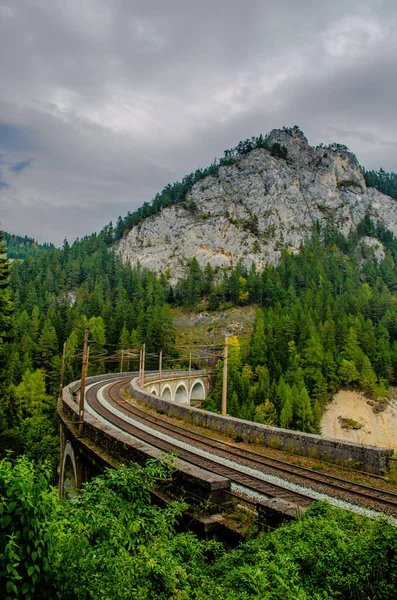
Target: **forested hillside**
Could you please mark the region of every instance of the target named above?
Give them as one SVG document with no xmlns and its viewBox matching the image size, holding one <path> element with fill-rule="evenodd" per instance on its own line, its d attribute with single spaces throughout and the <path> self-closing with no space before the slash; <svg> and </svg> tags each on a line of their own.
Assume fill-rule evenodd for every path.
<svg viewBox="0 0 397 600">
<path fill-rule="evenodd" d="M 374 396 L 386 393 L 387 386 L 397 383 L 396 238 L 370 210 L 346 238 L 340 232 L 341 225 L 328 217 L 323 205 L 316 206 L 324 219 L 311 224 L 312 235 L 293 251 L 282 235 L 276 241 L 277 266 L 263 263 L 259 270 L 254 260 L 214 267 L 209 262 L 202 268 L 194 257 L 187 265 L 186 275 L 178 280 L 165 261 L 161 275 L 141 267 L 123 263 L 115 242 L 136 225 L 177 203 L 183 205 L 189 214 L 197 209 L 186 202 L 194 185 L 204 179 L 213 186 L 221 167 L 244 186 L 261 171 L 267 182 L 265 188 L 280 187 L 284 170 L 288 175 L 288 185 L 281 186 L 282 194 L 290 194 L 289 184 L 304 185 L 303 175 L 319 177 L 326 187 L 313 190 L 340 195 L 348 203 L 357 186 L 371 186 L 395 197 L 395 174 L 360 170 L 358 162 L 345 146 L 334 144 L 312 148 L 298 126 L 241 141 L 236 147 L 226 151 L 222 159 L 185 177 L 182 182 L 170 185 L 135 212 L 104 227 L 102 231 L 58 248 L 48 244 L 39 245 L 32 239 L 6 234 L 7 254 L 12 262 L 7 307 L 12 299 L 13 317 L 3 310 L 8 326 L 3 342 L 3 397 L 1 419 L 3 446 L 27 447 L 27 430 L 40 438 L 41 427 L 51 436 L 47 415 L 54 415 L 54 400 L 57 392 L 63 345 L 67 343 L 65 379 L 71 381 L 80 375 L 83 332 L 88 328 L 91 341 L 90 374 L 120 369 L 117 352 L 122 349 L 138 349 L 145 342 L 148 357 L 147 368 L 155 367 L 161 349 L 167 366 L 178 357 L 169 307 L 177 305 L 188 311 L 219 311 L 232 306 L 256 306 L 258 311 L 249 347 L 236 338 L 230 339 L 229 414 L 274 425 L 319 433 L 321 416 L 330 398 L 341 386 L 355 386 Z M 257 216 L 250 212 L 250 218 L 242 224 L 244 233 L 256 239 L 251 252 L 255 253 L 267 236 L 259 231 Z M 220 410 L 220 376 L 212 396 L 204 403 L 209 410 Z M 227 216 L 224 227 L 241 225 L 234 213 Z M 9 266 L 2 256 L 4 287 Z M 251 161 L 255 170 L 246 170 L 245 160 Z M 136 368 L 138 363 L 132 359 L 127 367 Z M 203 214 L 199 220 L 206 222 L 210 215 Z"/>
<path fill-rule="evenodd" d="M 347 239 L 331 227 L 316 234 L 294 255 L 287 249 L 283 251 L 281 264 L 276 268 L 267 266 L 261 274 L 239 266 L 210 289 L 209 306 L 215 306 L 225 301 L 242 305 L 252 303 L 260 305 L 248 352 L 242 352 L 237 339 L 230 339 L 231 350 L 229 390 L 229 411 L 232 415 L 289 428 L 318 432 L 322 413 L 332 395 L 342 386 L 355 386 L 375 396 L 384 394 L 387 387 L 397 382 L 397 273 L 395 267 L 397 256 L 396 238 L 381 225 L 376 226 L 368 216 L 360 225 L 357 232 Z M 189 303 L 190 295 L 198 292 L 193 285 L 193 273 L 201 270 L 193 263 L 190 275 L 176 290 L 180 302 Z M 387 253 L 381 263 L 376 259 L 367 236 L 374 236 L 382 242 Z M 207 408 L 220 409 L 221 393 L 219 384 L 213 398 L 206 401 Z M 201 290 L 208 290 L 208 273 L 201 272 Z"/>
<path fill-rule="evenodd" d="M 319 229 L 296 255 L 284 247 L 279 267 L 268 266 L 260 273 L 241 264 L 225 270 L 200 267 L 194 258 L 185 277 L 172 287 L 167 274 L 157 278 L 151 271 L 124 265 L 108 244 L 106 231 L 75 242 L 71 247 L 66 241 L 61 249 L 47 248 L 11 264 L 10 291 L 14 308 L 13 323 L 5 339 L 2 417 L 3 438 L 7 431 L 14 440 L 21 440 L 28 423 L 30 431 L 48 429 L 48 420 L 41 418 L 46 414 L 54 414 L 54 399 L 57 393 L 63 344 L 67 341 L 66 381 L 78 378 L 81 366 L 80 356 L 84 329 L 88 329 L 92 340 L 90 374 L 120 369 L 119 360 L 110 358 L 119 349 L 138 348 L 145 342 L 149 358 L 147 368 L 157 365 L 156 354 L 163 350 L 165 362 L 178 356 L 169 306 L 180 305 L 188 310 L 206 309 L 216 311 L 235 305 L 256 305 L 258 309 L 252 338 L 248 349 L 237 339 L 230 339 L 229 414 L 247 419 L 312 432 L 319 432 L 322 413 L 332 395 L 342 386 L 356 386 L 373 395 L 384 394 L 388 385 L 397 383 L 397 279 L 396 271 L 397 242 L 393 234 L 367 216 L 353 235 L 346 239 L 334 228 Z M 220 376 L 214 392 L 204 405 L 211 410 L 220 410 Z M 385 250 L 384 260 L 378 261 L 370 242 L 377 238 Z M 133 360 L 129 368 L 137 368 Z"/>
<path fill-rule="evenodd" d="M 107 363 L 107 356 L 113 355 L 118 348 L 138 348 L 145 340 L 149 354 L 163 349 L 165 357 L 173 352 L 174 340 L 172 323 L 165 303 L 168 292 L 167 281 L 158 279 L 150 272 L 122 265 L 120 260 L 107 246 L 102 236 L 93 235 L 71 246 L 66 241 L 61 249 L 50 247 L 27 255 L 23 261 L 13 261 L 11 268 L 9 297 L 13 300 L 13 318 L 7 315 L 10 326 L 3 340 L 3 357 L 4 365 L 2 381 L 1 428 L 3 447 L 13 445 L 32 448 L 32 434 L 37 441 L 44 435 L 51 436 L 55 430 L 55 400 L 58 388 L 63 344 L 67 341 L 66 381 L 72 381 L 79 376 L 81 368 L 81 352 L 84 330 L 88 328 L 92 342 L 92 358 L 89 373 L 93 374 L 120 369 L 119 360 Z M 3 256 L 5 282 L 8 267 Z M 137 363 L 132 363 L 130 368 L 137 368 Z"/>
<path fill-rule="evenodd" d="M 277 532 L 254 538 L 230 553 L 215 543 L 204 544 L 191 534 L 178 534 L 174 526 L 183 507 L 176 504 L 163 510 L 150 504 L 149 487 L 166 484 L 167 470 L 156 462 L 145 469 L 126 468 L 93 481 L 71 504 L 59 503 L 49 484 L 55 482 L 59 443 L 56 430 L 55 405 L 63 343 L 67 341 L 67 381 L 79 377 L 83 331 L 88 327 L 92 341 L 90 374 L 120 369 L 114 354 L 120 348 L 138 348 L 145 341 L 149 356 L 148 367 L 156 365 L 156 355 L 162 348 L 166 360 L 178 357 L 169 307 L 177 304 L 187 311 L 220 311 L 234 305 L 258 307 L 255 325 L 249 346 L 240 344 L 239 338 L 230 338 L 229 413 L 260 422 L 318 432 L 321 413 L 331 395 L 341 386 L 356 386 L 375 396 L 397 381 L 397 241 L 393 234 L 367 216 L 347 239 L 331 226 L 317 230 L 295 255 L 284 245 L 279 266 L 268 266 L 260 273 L 241 264 L 226 270 L 199 267 L 197 260 L 191 261 L 186 277 L 171 287 L 168 273 L 158 277 L 144 269 L 123 265 L 110 246 L 105 231 L 58 249 L 51 247 L 27 254 L 24 260 L 8 264 L 4 253 L 0 253 L 0 416 L 2 455 L 7 448 L 31 458 L 0 459 L 0 492 L 3 497 L 0 572 L 0 590 L 11 597 L 102 598 L 105 590 L 107 598 L 169 598 L 172 594 L 182 598 L 358 598 L 383 588 L 383 598 L 395 598 L 394 561 L 396 542 L 393 527 L 315 505 L 305 518 Z M 219 411 L 221 376 L 205 407 Z M 39 555 L 25 540 L 25 534 L 35 539 L 41 550 Z M 86 556 L 77 570 L 76 554 Z M 373 243 L 376 238 L 382 245 L 385 257 Z M 87 591 L 87 581 L 96 581 Z"/>
<path fill-rule="evenodd" d="M 9 259 L 24 259 L 29 254 L 34 254 L 43 249 L 47 249 L 53 247 L 51 244 L 38 244 L 34 239 L 27 236 L 22 237 L 14 234 L 10 234 L 5 231 L 4 236 L 6 245 L 7 255 Z"/>
<path fill-rule="evenodd" d="M 397 200 L 397 173 L 392 172 L 388 172 L 381 168 L 379 171 L 369 170 L 364 169 L 363 171 L 366 184 L 369 187 L 373 187 L 377 189 L 384 194 L 388 195 Z"/>
</svg>

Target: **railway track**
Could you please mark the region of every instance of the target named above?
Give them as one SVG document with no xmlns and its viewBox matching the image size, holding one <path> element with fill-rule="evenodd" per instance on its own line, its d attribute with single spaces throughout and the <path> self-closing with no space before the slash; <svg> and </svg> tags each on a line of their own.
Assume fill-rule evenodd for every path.
<svg viewBox="0 0 397 600">
<path fill-rule="evenodd" d="M 87 392 L 87 400 L 94 410 L 118 427 L 140 439 L 167 452 L 171 452 L 186 461 L 229 478 L 233 482 L 251 491 L 271 497 L 283 499 L 303 507 L 310 505 L 314 500 L 302 491 L 297 492 L 273 483 L 266 483 L 257 476 L 252 476 L 252 470 L 273 475 L 288 482 L 371 509 L 397 516 L 397 494 L 389 491 L 344 479 L 263 455 L 191 430 L 170 422 L 160 416 L 151 414 L 129 403 L 121 394 L 121 390 L 129 380 L 120 379 L 107 385 L 103 391 L 104 397 L 109 404 L 126 417 L 169 437 L 203 451 L 233 462 L 240 467 L 234 469 L 198 455 L 191 451 L 183 449 L 172 443 L 164 441 L 115 415 L 98 401 L 97 392 L 104 384 L 97 384 Z M 250 475 L 241 473 L 241 468 L 250 470 Z"/>
<path fill-rule="evenodd" d="M 125 432 L 165 452 L 171 453 L 184 461 L 227 478 L 232 482 L 250 491 L 272 498 L 278 498 L 302 507 L 309 507 L 314 500 L 304 493 L 294 492 L 281 485 L 277 485 L 265 482 L 260 476 L 250 475 L 243 473 L 237 468 L 223 465 L 216 461 L 199 455 L 193 451 L 186 450 L 176 444 L 162 439 L 135 426 L 116 415 L 101 404 L 97 397 L 98 390 L 104 385 L 100 382 L 88 390 L 86 394 L 87 401 L 93 410 L 109 422 Z M 127 412 L 121 405 L 118 410 L 128 416 Z M 118 384 L 110 384 L 111 387 Z M 108 395 L 105 390 L 105 397 Z"/>
</svg>

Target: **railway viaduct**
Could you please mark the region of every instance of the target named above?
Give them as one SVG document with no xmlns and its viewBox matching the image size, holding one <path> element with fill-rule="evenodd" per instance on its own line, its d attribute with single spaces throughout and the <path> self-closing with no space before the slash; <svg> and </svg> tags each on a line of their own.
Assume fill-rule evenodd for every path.
<svg viewBox="0 0 397 600">
<path fill-rule="evenodd" d="M 145 381 L 141 385 L 142 389 L 150 393 L 169 401 L 184 404 L 196 405 L 207 396 L 210 390 L 212 377 L 210 373 L 193 371 L 184 372 L 179 375 L 169 371 L 164 373 L 150 373 L 145 377 Z"/>
<path fill-rule="evenodd" d="M 204 411 L 195 406 L 210 391 L 213 374 L 208 371 L 166 371 L 147 373 L 143 382 L 135 372 L 103 375 L 87 378 L 84 421 L 79 424 L 79 407 L 80 381 L 74 382 L 63 389 L 58 405 L 58 414 L 60 423 L 61 457 L 59 485 L 60 496 L 71 496 L 82 484 L 103 471 L 105 467 L 117 468 L 122 463 L 134 462 L 144 464 L 150 458 L 163 458 L 165 451 L 175 454 L 172 485 L 177 493 L 181 491 L 198 504 L 205 503 L 210 512 L 219 512 L 220 507 L 228 507 L 233 497 L 246 499 L 248 489 L 257 513 L 283 519 L 296 517 L 297 507 L 308 506 L 314 497 L 302 490 L 293 492 L 288 486 L 269 480 L 267 467 L 259 473 L 253 471 L 260 455 L 190 430 L 175 421 L 171 422 L 159 415 L 166 414 L 182 421 L 249 442 L 283 450 L 291 454 L 306 456 L 380 475 L 384 472 L 392 454 L 392 450 L 341 441 L 312 434 L 286 430 Z M 312 479 L 326 476 L 306 468 L 312 474 L 299 476 Z M 354 484 L 347 480 L 349 494 L 353 494 Z M 253 462 L 247 475 L 245 463 L 247 459 Z M 141 404 L 131 404 L 128 393 Z M 374 489 L 378 499 L 382 491 Z M 362 496 L 362 491 L 355 491 L 356 495 Z M 163 501 L 161 494 L 156 500 Z M 150 408 L 149 413 L 142 404 Z M 328 481 L 328 487 L 335 486 Z M 128 392 L 121 394 L 123 388 Z"/>
<path fill-rule="evenodd" d="M 115 467 L 121 462 L 131 460 L 144 463 L 147 458 L 162 457 L 162 452 L 155 452 L 141 444 L 132 444 L 120 429 L 112 427 L 85 402 L 84 433 L 80 436 L 78 425 L 80 394 L 80 381 L 76 381 L 64 388 L 58 403 L 58 415 L 60 423 L 61 454 L 60 467 L 59 490 L 61 496 L 70 494 L 93 476 L 102 472 L 106 466 Z M 134 381 L 137 389 L 142 391 L 145 395 L 164 400 L 173 404 L 187 407 L 197 405 L 209 393 L 214 375 L 214 370 L 202 371 L 190 370 L 192 371 L 177 371 L 147 372 L 144 381 L 139 381 L 138 372 L 117 373 L 87 378 L 87 392 L 93 386 L 119 379 L 125 380 L 126 384 L 130 381 Z"/>
</svg>

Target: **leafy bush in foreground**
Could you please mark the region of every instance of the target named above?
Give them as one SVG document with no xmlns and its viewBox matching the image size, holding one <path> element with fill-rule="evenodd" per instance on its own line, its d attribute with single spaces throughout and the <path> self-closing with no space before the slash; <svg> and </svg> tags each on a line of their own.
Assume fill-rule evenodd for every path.
<svg viewBox="0 0 397 600">
<path fill-rule="evenodd" d="M 211 568 L 212 575 L 223 592 L 223 597 L 230 599 L 255 598 L 266 600 L 312 600 L 341 598 L 355 600 L 372 599 L 383 600 L 397 598 L 397 529 L 383 520 L 373 522 L 366 518 L 318 503 L 309 510 L 306 516 L 290 525 L 286 525 L 268 535 L 247 542 L 231 552 L 224 554 Z"/>
<path fill-rule="evenodd" d="M 175 524 L 184 506 L 177 502 L 163 509 L 150 502 L 150 488 L 165 482 L 169 476 L 168 468 L 156 460 L 144 467 L 134 466 L 111 471 L 89 483 L 73 501 L 60 502 L 48 482 L 50 475 L 44 468 L 37 469 L 24 456 L 14 461 L 6 459 L 0 462 L 0 594 L 2 598 L 43 598 L 111 600 L 115 599 L 170 600 L 253 599 L 268 600 L 393 599 L 397 597 L 397 529 L 384 520 L 373 521 L 320 503 L 313 506 L 300 520 L 241 544 L 228 552 L 219 543 L 199 541 L 192 533 L 176 533 Z"/>
<path fill-rule="evenodd" d="M 60 507 L 55 489 L 49 488 L 50 468 L 37 468 L 24 456 L 13 462 L 9 459 L 0 460 L 0 597 L 4 599 L 27 598 L 47 598 L 50 590 L 52 573 L 48 558 L 49 538 L 52 526 L 57 519 L 57 512 Z"/>
</svg>

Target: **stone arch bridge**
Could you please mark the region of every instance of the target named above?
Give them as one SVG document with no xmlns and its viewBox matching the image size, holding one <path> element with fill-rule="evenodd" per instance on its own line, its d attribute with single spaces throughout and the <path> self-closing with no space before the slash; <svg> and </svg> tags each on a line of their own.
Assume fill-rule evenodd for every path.
<svg viewBox="0 0 397 600">
<path fill-rule="evenodd" d="M 90 377 L 86 381 L 85 407 L 83 421 L 79 420 L 80 381 L 73 382 L 64 388 L 58 403 L 58 413 L 60 424 L 61 456 L 59 486 L 61 496 L 71 496 L 80 485 L 103 471 L 105 467 L 117 468 L 121 463 L 130 461 L 146 464 L 147 460 L 154 458 L 163 458 L 163 452 L 174 445 L 168 438 L 174 437 L 172 433 L 157 432 L 151 425 L 140 422 L 141 416 L 129 408 L 131 404 L 126 396 L 120 393 L 121 388 L 128 389 L 132 397 L 155 410 L 199 426 L 232 436 L 243 436 L 250 441 L 304 456 L 312 456 L 339 464 L 353 465 L 370 473 L 382 474 L 392 454 L 392 450 L 367 446 L 323 437 L 318 435 L 286 430 L 217 414 L 196 408 L 194 404 L 205 398 L 211 386 L 214 372 L 204 371 L 166 371 L 146 373 L 144 380 L 140 380 L 136 372 L 112 374 Z M 197 504 L 204 501 L 217 510 L 220 505 L 230 503 L 231 481 L 236 481 L 217 468 L 202 467 L 202 456 L 196 461 L 190 459 L 182 460 L 178 455 L 175 459 L 176 470 L 173 476 L 175 490 L 184 489 Z"/>
<path fill-rule="evenodd" d="M 97 448 L 101 446 L 107 450 L 117 447 L 117 454 L 121 453 L 120 448 L 109 440 L 116 437 L 116 432 L 111 430 L 111 427 L 99 421 L 86 398 L 84 419 L 85 425 L 85 432 L 83 437 L 78 435 L 76 427 L 80 397 L 80 381 L 76 381 L 65 387 L 58 405 L 58 414 L 60 421 L 61 445 L 61 452 L 59 490 L 61 496 L 73 494 L 75 489 L 95 475 L 101 472 L 104 466 L 114 466 L 112 460 L 105 460 L 104 454 Z M 176 371 L 146 372 L 144 381 L 140 380 L 138 372 L 120 373 L 88 377 L 86 382 L 88 387 L 98 384 L 129 378 L 137 387 L 138 391 L 147 396 L 169 401 L 173 404 L 181 406 L 196 406 L 208 395 L 215 376 L 216 370 L 196 371 Z"/>
<path fill-rule="evenodd" d="M 169 401 L 179 404 L 187 404 L 195 406 L 205 399 L 210 390 L 213 376 L 212 372 L 203 371 L 175 372 L 170 371 L 162 373 L 151 373 L 145 376 L 144 383 L 139 386 L 145 391 Z"/>
</svg>

